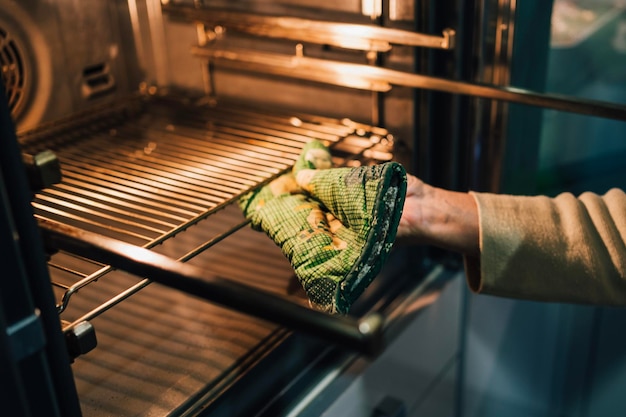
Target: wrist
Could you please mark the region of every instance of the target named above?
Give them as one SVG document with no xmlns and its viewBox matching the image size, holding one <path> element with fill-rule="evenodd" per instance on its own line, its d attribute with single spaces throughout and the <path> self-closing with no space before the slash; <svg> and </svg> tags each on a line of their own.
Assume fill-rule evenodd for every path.
<svg viewBox="0 0 626 417">
<path fill-rule="evenodd" d="M 478 210 L 474 197 L 468 193 L 451 191 L 429 186 L 430 189 L 425 190 L 423 203 L 424 207 L 421 227 L 426 240 L 430 244 L 467 255 L 477 255 L 479 251 L 479 231 Z"/>
</svg>

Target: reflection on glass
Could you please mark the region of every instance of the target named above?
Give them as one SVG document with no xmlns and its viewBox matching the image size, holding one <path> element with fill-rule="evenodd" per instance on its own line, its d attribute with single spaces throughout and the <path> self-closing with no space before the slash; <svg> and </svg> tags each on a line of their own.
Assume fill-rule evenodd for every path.
<svg viewBox="0 0 626 417">
<path fill-rule="evenodd" d="M 552 19 L 550 51 L 546 91 L 574 96 L 626 104 L 626 0 L 555 0 Z M 602 193 L 611 186 L 626 187 L 626 122 L 616 121 L 552 111 L 545 111 L 539 157 L 540 185 L 546 193 L 566 188 L 574 191 L 591 190 Z"/>
</svg>

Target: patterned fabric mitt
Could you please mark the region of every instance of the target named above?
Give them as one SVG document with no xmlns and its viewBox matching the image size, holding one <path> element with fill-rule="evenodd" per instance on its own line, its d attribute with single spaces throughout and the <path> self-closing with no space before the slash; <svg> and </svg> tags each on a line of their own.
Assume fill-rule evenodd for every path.
<svg viewBox="0 0 626 417">
<path fill-rule="evenodd" d="M 360 295 L 382 268 L 394 243 L 406 195 L 406 172 L 403 166 L 396 162 L 389 162 L 377 165 L 352 168 L 343 168 L 321 169 L 310 161 L 327 160 L 320 155 L 326 152 L 330 161 L 330 152 L 322 143 L 315 141 L 306 145 L 294 168 L 296 182 L 344 225 L 358 236 L 358 243 L 361 247 L 361 254 L 342 282 L 341 297 L 351 304 Z"/>
<path fill-rule="evenodd" d="M 350 307 L 380 270 L 391 247 L 397 225 L 395 212 L 390 221 L 377 220 L 366 222 L 371 226 L 356 228 L 346 227 L 325 205 L 300 189 L 295 180 L 295 175 L 301 171 L 318 168 L 330 168 L 331 162 L 329 150 L 319 142 L 312 142 L 304 148 L 300 158 L 295 164 L 293 173 L 286 174 L 259 190 L 253 191 L 240 199 L 239 204 L 245 216 L 250 220 L 253 228 L 264 231 L 281 249 L 290 262 L 310 301 L 315 307 L 331 313 L 347 313 Z M 364 184 L 372 180 L 398 190 L 392 192 L 376 190 L 381 196 L 393 194 L 405 196 L 401 186 L 390 180 L 381 182 L 379 178 L 370 177 Z M 400 212 L 403 203 L 396 198 L 393 204 L 388 204 L 386 213 L 376 210 L 377 214 L 385 215 L 394 209 Z M 353 220 L 364 215 L 359 213 Z M 367 201 L 374 197 L 367 195 Z"/>
</svg>

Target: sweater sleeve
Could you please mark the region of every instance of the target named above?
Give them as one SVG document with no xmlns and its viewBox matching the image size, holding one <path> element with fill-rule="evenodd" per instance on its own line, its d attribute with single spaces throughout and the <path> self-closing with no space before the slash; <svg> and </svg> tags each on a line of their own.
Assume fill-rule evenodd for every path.
<svg viewBox="0 0 626 417">
<path fill-rule="evenodd" d="M 613 189 L 603 196 L 590 193 L 583 194 L 578 198 L 568 193 L 552 198 L 543 196 L 527 197 L 500 195 L 481 193 L 472 193 L 478 205 L 480 228 L 480 256 L 475 258 L 466 257 L 465 262 L 469 286 L 475 292 L 501 296 L 542 301 L 588 303 L 626 306 L 626 194 L 618 189 Z"/>
</svg>

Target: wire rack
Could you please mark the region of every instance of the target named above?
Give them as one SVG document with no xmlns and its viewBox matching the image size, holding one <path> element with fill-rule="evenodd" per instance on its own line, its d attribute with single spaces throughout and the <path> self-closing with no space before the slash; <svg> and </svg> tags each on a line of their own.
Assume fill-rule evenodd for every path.
<svg viewBox="0 0 626 417">
<path fill-rule="evenodd" d="M 70 225 L 139 246 L 173 254 L 169 246 L 176 247 L 174 257 L 186 263 L 245 227 L 247 223 L 233 203 L 242 195 L 290 169 L 305 143 L 316 138 L 332 147 L 336 165 L 361 165 L 390 159 L 393 139 L 386 130 L 346 120 L 250 108 L 236 103 L 216 104 L 192 104 L 171 98 L 156 98 L 142 105 L 140 111 L 106 114 L 103 119 L 92 113 L 76 126 L 67 122 L 59 132 L 41 134 L 28 142 L 30 147 L 46 147 L 55 152 L 62 166 L 62 181 L 37 193 L 32 203 L 36 216 Z M 55 291 L 59 294 L 58 311 L 63 314 L 76 292 L 110 274 L 113 268 L 82 258 L 73 258 L 70 253 L 54 254 L 49 263 Z M 81 320 L 90 320 L 151 283 L 146 278 L 125 288 L 82 316 Z M 208 219 L 210 231 L 177 238 L 175 245 L 163 244 Z M 268 289 L 264 278 L 256 284 Z M 249 276 L 245 282 L 254 284 L 257 280 Z M 239 274 L 234 272 L 228 275 L 238 279 Z M 271 290 L 284 291 L 282 286 Z"/>
</svg>

